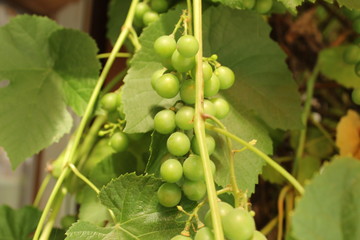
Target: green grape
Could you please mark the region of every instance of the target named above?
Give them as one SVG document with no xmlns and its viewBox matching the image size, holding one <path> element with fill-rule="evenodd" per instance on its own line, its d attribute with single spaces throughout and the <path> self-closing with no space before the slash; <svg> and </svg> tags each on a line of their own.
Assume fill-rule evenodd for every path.
<svg viewBox="0 0 360 240">
<path fill-rule="evenodd" d="M 176 42 L 173 36 L 165 35 L 156 39 L 154 43 L 154 49 L 155 51 L 160 57 L 165 58 L 170 58 L 175 50 L 176 48 Z"/>
<path fill-rule="evenodd" d="M 190 149 L 190 141 L 187 135 L 181 132 L 175 132 L 170 135 L 167 141 L 167 148 L 170 153 L 176 156 L 182 156 L 186 154 Z"/>
<path fill-rule="evenodd" d="M 181 235 L 177 235 L 174 237 L 170 239 L 172 240 L 192 240 L 192 238 Z"/>
<path fill-rule="evenodd" d="M 181 189 L 174 183 L 165 183 L 161 185 L 157 192 L 157 196 L 160 204 L 166 207 L 173 207 L 177 205 L 180 202 L 181 198 Z"/>
<path fill-rule="evenodd" d="M 174 67 L 172 66 L 171 57 L 167 58 L 164 58 L 160 59 L 161 64 L 166 68 L 169 70 L 174 70 Z"/>
<path fill-rule="evenodd" d="M 160 69 L 156 71 L 152 74 L 151 79 L 151 84 L 153 89 L 155 90 L 155 87 L 156 83 L 158 80 L 163 74 L 165 70 L 166 69 Z"/>
<path fill-rule="evenodd" d="M 268 13 L 271 9 L 273 4 L 273 0 L 256 0 L 256 2 L 254 8 L 255 11 L 261 14 L 265 14 Z"/>
<path fill-rule="evenodd" d="M 179 87 L 179 82 L 178 78 L 174 75 L 170 73 L 166 73 L 159 78 L 157 80 L 154 85 L 155 85 L 155 91 L 156 91 L 158 95 L 164 98 L 172 98 L 176 96 L 178 94 L 180 86 Z"/>
<path fill-rule="evenodd" d="M 189 130 L 193 129 L 194 124 L 193 120 L 194 116 L 194 108 L 189 106 L 182 106 L 178 111 L 175 116 L 175 120 L 176 124 L 180 129 L 185 130 Z"/>
<path fill-rule="evenodd" d="M 195 102 L 195 96 L 196 92 L 195 85 L 195 81 L 191 79 L 188 79 L 183 82 L 181 87 L 180 90 L 180 96 L 182 101 L 188 104 L 194 104 Z"/>
<path fill-rule="evenodd" d="M 229 204 L 225 202 L 218 202 L 219 213 L 220 215 L 221 220 L 231 211 L 233 210 L 233 207 Z M 205 218 L 205 225 L 208 227 L 212 228 L 212 219 L 211 210 L 210 210 L 206 213 Z"/>
<path fill-rule="evenodd" d="M 215 116 L 216 112 L 216 109 L 214 105 L 211 101 L 206 99 L 206 101 L 205 99 L 203 104 L 204 108 L 204 113 L 212 116 Z"/>
<path fill-rule="evenodd" d="M 213 73 L 209 81 L 204 82 L 204 96 L 206 97 L 210 97 L 215 95 L 219 92 L 220 88 L 220 82 L 218 77 L 214 74 Z"/>
<path fill-rule="evenodd" d="M 267 238 L 260 232 L 256 230 L 254 233 L 254 234 L 251 240 L 267 240 Z"/>
<path fill-rule="evenodd" d="M 215 109 L 215 115 L 218 119 L 222 119 L 226 117 L 228 114 L 230 110 L 230 107 L 228 103 L 225 99 L 219 98 L 213 98 L 215 99 L 211 99 L 211 101 L 214 105 Z"/>
<path fill-rule="evenodd" d="M 192 181 L 185 179 L 183 184 L 182 187 L 184 194 L 188 199 L 194 201 L 198 201 L 204 198 L 206 193 L 206 186 L 204 182 L 202 181 Z"/>
<path fill-rule="evenodd" d="M 177 49 L 178 51 L 181 55 L 182 56 L 186 58 L 190 58 L 195 56 L 199 49 L 199 44 L 197 40 L 194 36 L 190 35 L 185 35 L 181 37 L 180 37 L 177 42 Z"/>
<path fill-rule="evenodd" d="M 192 154 L 184 161 L 183 166 L 183 170 L 184 176 L 188 179 L 192 181 L 198 181 L 205 180 L 204 175 L 203 167 L 201 158 L 197 155 Z M 215 175 L 216 168 L 214 162 L 210 160 L 210 166 L 212 174 Z"/>
<path fill-rule="evenodd" d="M 355 64 L 360 61 L 360 47 L 354 44 L 349 46 L 345 49 L 345 50 L 343 54 L 343 59 L 345 63 L 351 64 Z"/>
<path fill-rule="evenodd" d="M 154 120 L 154 129 L 158 132 L 162 134 L 168 134 L 172 133 L 175 129 L 176 127 L 175 118 L 175 114 L 173 111 L 169 110 L 162 110 L 155 115 Z"/>
<path fill-rule="evenodd" d="M 162 13 L 166 11 L 169 7 L 169 4 L 167 0 L 151 0 L 151 3 L 150 3 L 152 10 L 156 11 L 154 12 Z"/>
<path fill-rule="evenodd" d="M 255 1 L 257 0 L 243 0 L 243 5 L 245 9 L 253 9 L 255 5 Z"/>
<path fill-rule="evenodd" d="M 150 8 L 147 3 L 143 2 L 141 2 L 136 5 L 135 14 L 135 18 L 140 19 L 142 20 L 145 13 L 151 10 L 150 9 Z"/>
<path fill-rule="evenodd" d="M 216 69 L 215 69 L 214 73 L 216 74 L 219 79 L 220 83 L 220 89 L 227 89 L 231 87 L 234 83 L 235 79 L 235 75 L 233 71 L 229 68 L 224 66 L 221 66 Z"/>
<path fill-rule="evenodd" d="M 203 74 L 203 78 L 205 82 L 209 80 L 211 79 L 209 78 L 211 78 L 213 74 L 213 70 L 211 66 L 208 62 L 204 61 L 206 62 L 202 62 Z M 194 80 L 195 78 L 196 73 L 195 75 L 196 68 L 193 68 L 191 71 L 191 75 Z"/>
<path fill-rule="evenodd" d="M 195 65 L 195 58 L 193 57 L 188 58 L 184 57 L 176 50 L 175 50 L 171 58 L 171 62 L 174 69 L 181 73 L 183 73 L 191 70 Z"/>
<path fill-rule="evenodd" d="M 355 104 L 360 105 L 360 88 L 357 88 L 353 90 L 351 96 L 352 100 Z"/>
<path fill-rule="evenodd" d="M 195 236 L 194 240 L 215 240 L 215 238 L 213 233 L 211 229 L 207 227 L 203 227 L 197 231 Z"/>
<path fill-rule="evenodd" d="M 143 21 L 145 25 L 146 26 L 147 26 L 156 21 L 160 18 L 159 17 L 158 13 L 155 12 L 150 10 L 150 11 L 145 12 L 143 16 Z"/>
<path fill-rule="evenodd" d="M 250 240 L 252 237 L 254 233 L 255 229 L 255 222 L 253 218 L 250 214 L 249 212 L 242 208 L 237 208 L 232 210 L 228 213 L 222 218 L 222 223 L 225 235 L 229 240 Z"/>
<path fill-rule="evenodd" d="M 206 134 L 206 136 L 205 140 L 207 148 L 209 154 L 210 156 L 213 152 L 214 153 L 216 145 L 214 138 L 210 135 Z M 194 136 L 191 141 L 191 148 L 194 153 L 200 155 L 200 151 L 198 143 L 196 136 Z"/>
<path fill-rule="evenodd" d="M 360 76 L 360 62 L 358 62 L 355 66 L 355 73 L 359 78 Z"/>
<path fill-rule="evenodd" d="M 160 170 L 160 174 L 164 181 L 171 183 L 174 183 L 178 181 L 182 178 L 183 172 L 183 168 L 180 162 L 176 159 L 169 159 L 167 160 L 161 164 Z"/>
<path fill-rule="evenodd" d="M 101 99 L 100 104 L 103 109 L 109 112 L 112 112 L 116 110 L 119 105 L 119 101 L 120 99 L 117 93 L 113 92 L 112 92 L 105 94 Z"/>
<path fill-rule="evenodd" d="M 122 132 L 115 132 L 111 137 L 109 143 L 112 148 L 117 152 L 122 152 L 126 150 L 128 148 L 129 142 L 128 138 L 126 134 Z"/>
<path fill-rule="evenodd" d="M 358 18 L 354 20 L 353 23 L 353 28 L 356 33 L 360 34 L 360 18 Z"/>
</svg>

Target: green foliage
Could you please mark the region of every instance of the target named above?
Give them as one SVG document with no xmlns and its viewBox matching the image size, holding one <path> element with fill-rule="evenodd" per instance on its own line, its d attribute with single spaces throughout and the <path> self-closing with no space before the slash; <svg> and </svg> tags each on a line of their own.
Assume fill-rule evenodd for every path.
<svg viewBox="0 0 360 240">
<path fill-rule="evenodd" d="M 112 0 L 109 2 L 108 9 L 108 16 L 109 20 L 107 24 L 107 36 L 113 44 L 114 44 L 120 32 L 121 28 L 125 21 L 126 15 L 129 9 L 131 2 L 131 0 Z"/>
<path fill-rule="evenodd" d="M 17 210 L 15 210 L 7 206 L 0 206 L 0 240 L 28 240 L 32 239 L 30 234 L 33 233 L 37 225 L 41 215 L 40 211 L 33 207 L 28 206 Z"/>
<path fill-rule="evenodd" d="M 14 168 L 28 157 L 54 142 L 58 141 L 60 137 L 69 131 L 72 124 L 71 116 L 66 108 L 68 104 L 77 114 L 82 114 L 89 99 L 97 77 L 100 65 L 96 57 L 97 48 L 93 40 L 83 33 L 77 31 L 62 28 L 47 18 L 24 15 L 13 19 L 10 23 L 0 28 L 0 79 L 10 81 L 7 86 L 0 88 L 0 97 L 1 101 L 0 110 L 1 117 L 0 122 L 0 145 L 5 148 Z"/>
<path fill-rule="evenodd" d="M 299 240 L 318 239 L 337 240 L 342 239 L 351 240 L 360 239 L 360 234 L 359 215 L 360 203 L 358 200 L 360 197 L 360 162 L 351 158 L 342 157 L 334 160 L 326 166 L 320 172 L 306 188 L 305 194 L 298 204 L 295 211 L 293 219 L 293 236 Z"/>
</svg>

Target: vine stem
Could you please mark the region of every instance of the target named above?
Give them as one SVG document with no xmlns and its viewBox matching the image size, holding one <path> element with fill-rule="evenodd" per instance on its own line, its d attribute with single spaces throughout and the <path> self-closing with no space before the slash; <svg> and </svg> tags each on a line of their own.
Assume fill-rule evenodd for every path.
<svg viewBox="0 0 360 240">
<path fill-rule="evenodd" d="M 124 52 L 120 52 L 116 54 L 116 57 L 119 58 L 128 58 L 132 56 L 132 54 Z M 98 59 L 102 59 L 107 58 L 109 57 L 111 53 L 101 53 L 103 54 L 98 54 L 97 57 Z"/>
<path fill-rule="evenodd" d="M 320 68 L 318 64 L 317 64 L 307 82 L 306 99 L 304 106 L 304 108 L 301 119 L 304 126 L 304 127 L 300 132 L 299 141 L 295 157 L 293 171 L 293 175 L 296 175 L 298 170 L 298 163 L 304 152 L 306 139 L 307 125 L 307 121 L 309 117 L 311 109 L 311 104 L 313 97 L 315 82 L 317 78 L 320 71 Z"/>
<path fill-rule="evenodd" d="M 212 174 L 210 165 L 210 161 L 207 147 L 205 143 L 205 123 L 203 117 L 203 103 L 204 97 L 203 88 L 204 84 L 202 66 L 202 60 L 203 56 L 202 43 L 202 0 L 194 0 L 193 3 L 194 35 L 197 40 L 199 44 L 199 50 L 196 56 L 196 98 L 195 105 L 194 128 L 195 134 L 197 138 L 199 145 L 200 154 L 204 171 L 206 185 L 209 204 L 210 206 L 215 239 L 220 240 L 224 240 L 224 239 L 219 210 L 217 202 L 217 196 L 214 181 Z"/>
<path fill-rule="evenodd" d="M 42 182 L 40 187 L 37 193 L 34 201 L 33 204 L 34 207 L 39 207 L 40 202 L 44 192 L 50 181 L 51 177 L 51 175 L 49 174 L 47 174 Z"/>
<path fill-rule="evenodd" d="M 82 134 L 92 115 L 95 104 L 97 100 L 103 84 L 105 80 L 116 57 L 116 56 L 128 35 L 131 28 L 136 6 L 139 0 L 133 0 L 130 7 L 129 11 L 124 24 L 121 30 L 121 32 L 116 42 L 104 67 L 101 73 L 97 82 L 85 111 L 84 115 L 76 132 L 73 143 L 71 145 L 68 149 L 65 154 L 65 161 L 67 164 L 74 163 L 74 158 L 76 150 L 80 142 Z M 62 172 L 57 181 L 50 196 L 42 214 L 36 229 L 33 240 L 38 240 L 40 235 L 47 216 L 60 189 L 66 177 L 70 173 L 70 168 L 66 167 Z"/>
<path fill-rule="evenodd" d="M 100 190 L 85 176 L 78 170 L 74 164 L 70 163 L 69 166 L 71 170 L 72 170 L 74 174 L 84 182 L 98 194 L 100 193 Z"/>
<path fill-rule="evenodd" d="M 206 128 L 207 128 L 214 131 L 229 137 L 242 145 L 247 147 L 247 148 L 258 156 L 262 158 L 264 161 L 278 172 L 293 185 L 296 190 L 302 195 L 303 195 L 304 191 L 304 189 L 302 185 L 288 172 L 280 165 L 260 150 L 254 146 L 250 143 L 225 130 L 214 126 L 210 124 L 206 123 Z"/>
</svg>

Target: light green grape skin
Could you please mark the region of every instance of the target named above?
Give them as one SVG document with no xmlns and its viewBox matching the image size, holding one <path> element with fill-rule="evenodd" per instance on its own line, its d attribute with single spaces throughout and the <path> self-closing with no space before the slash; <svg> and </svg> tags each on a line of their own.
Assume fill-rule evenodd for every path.
<svg viewBox="0 0 360 240">
<path fill-rule="evenodd" d="M 185 179 L 184 184 L 183 182 L 182 189 L 183 191 L 185 196 L 190 200 L 194 201 L 198 201 L 204 198 L 206 194 L 206 186 L 204 182 L 202 181 L 192 181 Z"/>
<path fill-rule="evenodd" d="M 204 113 L 212 116 L 215 116 L 216 112 L 215 106 L 214 105 L 211 101 L 206 99 L 206 101 L 205 99 L 203 105 L 204 109 Z"/>
<path fill-rule="evenodd" d="M 143 19 L 144 14 L 149 11 L 150 11 L 150 8 L 147 3 L 141 2 L 139 3 L 138 3 L 135 9 L 135 18 L 139 19 Z"/>
<path fill-rule="evenodd" d="M 219 213 L 221 218 L 221 219 L 227 215 L 231 210 L 232 212 L 233 207 L 229 204 L 225 202 L 218 202 Z M 211 228 L 212 228 L 212 217 L 210 209 L 206 214 L 205 217 L 205 225 Z"/>
<path fill-rule="evenodd" d="M 175 116 L 175 120 L 176 124 L 180 129 L 185 130 L 189 130 L 193 129 L 194 125 L 194 124 L 193 120 L 195 111 L 193 107 L 187 106 L 182 106 L 178 111 Z"/>
<path fill-rule="evenodd" d="M 226 117 L 230 111 L 230 106 L 226 100 L 221 98 L 213 98 L 215 99 L 211 99 L 211 101 L 214 105 L 216 113 L 215 112 L 215 116 L 219 119 L 222 119 Z"/>
<path fill-rule="evenodd" d="M 233 71 L 229 68 L 224 66 L 221 66 L 216 69 L 215 69 L 214 73 L 216 74 L 219 79 L 220 83 L 220 89 L 227 89 L 231 87 L 234 84 L 235 80 L 235 75 Z"/>
<path fill-rule="evenodd" d="M 175 50 L 171 58 L 171 62 L 174 69 L 181 73 L 183 73 L 191 70 L 195 65 L 195 58 L 193 57 L 188 58 L 184 57 L 176 50 Z"/>
<path fill-rule="evenodd" d="M 209 78 L 211 78 L 213 74 L 213 70 L 211 66 L 208 62 L 207 62 L 206 61 L 202 63 L 203 75 L 203 79 L 205 82 L 209 80 L 211 79 Z M 196 73 L 195 75 L 196 68 L 193 68 L 191 71 L 191 75 L 194 80 L 196 76 L 195 77 Z"/>
<path fill-rule="evenodd" d="M 183 82 L 181 87 L 180 90 L 180 94 L 181 100 L 187 104 L 194 104 L 195 102 L 195 96 L 196 92 L 195 85 L 195 81 L 191 79 L 188 79 Z"/>
<path fill-rule="evenodd" d="M 150 11 L 145 12 L 143 16 L 143 24 L 144 22 L 145 26 L 147 26 L 156 21 L 160 18 L 159 17 L 158 13 L 155 12 L 150 10 Z"/>
<path fill-rule="evenodd" d="M 169 4 L 167 0 L 151 0 L 151 3 L 150 3 L 152 10 L 153 10 L 158 13 L 162 13 L 166 11 L 169 7 Z"/>
<path fill-rule="evenodd" d="M 161 57 L 166 59 L 171 57 L 176 48 L 176 42 L 174 38 L 174 37 L 167 35 L 163 35 L 156 39 L 154 43 L 154 49 L 157 54 Z"/>
<path fill-rule="evenodd" d="M 181 235 L 178 235 L 172 238 L 170 239 L 173 240 L 192 240 L 192 238 Z"/>
<path fill-rule="evenodd" d="M 255 1 L 257 0 L 243 0 L 243 5 L 245 9 L 252 9 L 255 5 Z"/>
<path fill-rule="evenodd" d="M 260 232 L 256 230 L 254 233 L 254 234 L 251 240 L 267 240 L 267 238 Z"/>
<path fill-rule="evenodd" d="M 273 0 L 256 0 L 256 2 L 254 8 L 255 11 L 261 14 L 265 14 L 268 13 L 271 9 L 273 4 Z"/>
<path fill-rule="evenodd" d="M 202 227 L 204 228 L 199 229 L 196 234 L 194 240 L 215 240 L 214 234 L 213 233 L 211 229 L 207 227 Z"/>
<path fill-rule="evenodd" d="M 214 138 L 210 135 L 206 134 L 206 136 L 205 140 L 208 152 L 209 155 L 213 154 L 215 150 L 216 146 L 216 144 Z M 200 151 L 198 143 L 196 136 L 194 136 L 191 141 L 191 148 L 194 153 L 200 155 Z"/>
<path fill-rule="evenodd" d="M 161 69 L 156 71 L 152 74 L 151 79 L 151 85 L 154 90 L 155 90 L 155 87 L 157 79 L 159 79 L 163 74 L 165 70 L 166 69 Z"/>
<path fill-rule="evenodd" d="M 204 82 L 204 96 L 207 97 L 211 97 L 215 95 L 219 92 L 220 88 L 220 82 L 218 77 L 214 74 L 212 74 L 211 78 L 207 81 Z"/>
</svg>

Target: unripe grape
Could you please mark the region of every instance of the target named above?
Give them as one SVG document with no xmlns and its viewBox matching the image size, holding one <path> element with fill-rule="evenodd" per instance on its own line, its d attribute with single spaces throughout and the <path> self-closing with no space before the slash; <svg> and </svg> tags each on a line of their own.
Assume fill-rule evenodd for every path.
<svg viewBox="0 0 360 240">
<path fill-rule="evenodd" d="M 195 65 L 195 58 L 193 57 L 188 58 L 184 57 L 176 50 L 175 50 L 171 58 L 171 62 L 174 69 L 181 73 L 183 73 L 191 70 Z"/>
<path fill-rule="evenodd" d="M 230 212 L 233 210 L 233 207 L 229 204 L 225 202 L 218 202 L 219 213 L 220 215 L 221 220 Z M 205 225 L 211 228 L 212 228 L 212 219 L 211 210 L 210 210 L 206 213 L 205 218 Z"/>
<path fill-rule="evenodd" d="M 188 104 L 194 104 L 195 102 L 195 96 L 196 92 L 195 85 L 195 81 L 191 79 L 188 79 L 183 82 L 181 87 L 180 90 L 180 94 L 181 100 Z"/>
<path fill-rule="evenodd" d="M 112 112 L 116 110 L 119 105 L 119 101 L 120 99 L 118 94 L 114 92 L 111 92 L 106 94 L 101 98 L 101 102 L 100 103 L 102 108 L 107 111 L 110 112 Z"/>
<path fill-rule="evenodd" d="M 214 138 L 210 135 L 206 134 L 206 136 L 205 140 L 207 148 L 207 149 L 210 156 L 215 150 L 216 144 Z M 200 155 L 200 151 L 198 143 L 196 136 L 194 136 L 191 141 L 191 148 L 194 153 Z"/>
<path fill-rule="evenodd" d="M 135 13 L 135 18 L 140 19 L 142 20 L 145 13 L 151 10 L 150 9 L 150 8 L 147 3 L 143 2 L 139 2 L 136 6 Z"/>
<path fill-rule="evenodd" d="M 176 48 L 176 42 L 173 36 L 164 35 L 156 39 L 154 43 L 154 48 L 155 52 L 161 57 L 164 58 L 170 58 L 175 50 Z"/>
<path fill-rule="evenodd" d="M 160 204 L 166 207 L 173 207 L 177 205 L 180 202 L 181 198 L 181 189 L 174 183 L 165 183 L 161 185 L 157 192 L 157 196 Z"/>
<path fill-rule="evenodd" d="M 189 130 L 193 129 L 194 124 L 193 120 L 194 116 L 194 108 L 189 106 L 182 106 L 178 111 L 175 116 L 175 120 L 176 124 L 180 129 L 185 130 Z"/>
<path fill-rule="evenodd" d="M 202 227 L 202 228 L 198 230 L 195 236 L 194 240 L 215 240 L 214 234 L 213 233 L 211 229 L 207 227 Z"/>
<path fill-rule="evenodd" d="M 255 5 L 255 1 L 257 0 L 243 0 L 243 5 L 245 9 L 253 9 Z"/>
<path fill-rule="evenodd" d="M 121 152 L 125 151 L 128 147 L 129 142 L 128 138 L 126 134 L 122 132 L 115 132 L 111 137 L 109 143 L 112 148 L 117 152 Z"/>
<path fill-rule="evenodd" d="M 169 4 L 167 0 L 151 0 L 151 3 L 150 3 L 152 10 L 156 11 L 154 12 L 162 13 L 166 11 L 169 7 Z"/>
<path fill-rule="evenodd" d="M 184 193 L 187 198 L 193 201 L 198 201 L 205 197 L 206 191 L 206 186 L 204 182 L 202 181 L 192 181 L 185 179 L 185 180 L 182 186 L 182 189 Z"/>
<path fill-rule="evenodd" d="M 273 4 L 273 0 L 256 0 L 256 2 L 254 8 L 255 11 L 261 14 L 265 14 L 268 13 L 271 9 Z"/>
<path fill-rule="evenodd" d="M 260 232 L 256 230 L 253 235 L 253 236 L 251 240 L 267 240 L 267 238 Z"/>
<path fill-rule="evenodd" d="M 151 79 L 151 84 L 153 89 L 155 90 L 155 86 L 157 81 L 163 74 L 165 70 L 166 69 L 160 69 L 156 71 L 152 74 Z"/>
<path fill-rule="evenodd" d="M 154 120 L 154 129 L 158 132 L 162 134 L 168 134 L 172 133 L 175 129 L 176 127 L 175 118 L 175 114 L 173 111 L 169 110 L 162 110 L 155 115 Z"/>
<path fill-rule="evenodd" d="M 216 74 L 219 79 L 220 83 L 220 89 L 227 89 L 231 87 L 234 84 L 235 80 L 235 75 L 233 71 L 229 68 L 224 66 L 221 66 L 216 69 L 215 69 L 214 73 Z"/>
<path fill-rule="evenodd" d="M 216 112 L 215 106 L 214 105 L 211 101 L 206 99 L 206 101 L 205 99 L 203 104 L 204 108 L 204 113 L 212 116 L 215 116 Z"/>
<path fill-rule="evenodd" d="M 182 56 L 186 58 L 194 57 L 198 51 L 199 49 L 199 44 L 195 37 L 191 35 L 185 35 L 181 37 L 180 37 L 178 41 L 177 42 L 177 49 Z"/>
<path fill-rule="evenodd" d="M 180 162 L 176 159 L 169 159 L 167 160 L 161 164 L 160 170 L 160 174 L 164 181 L 171 183 L 174 183 L 180 180 L 183 174 L 183 168 Z"/>
<path fill-rule="evenodd" d="M 215 99 L 211 99 L 211 101 L 214 105 L 216 113 L 215 114 L 216 117 L 220 119 L 221 119 L 225 118 L 228 114 L 230 110 L 230 106 L 226 100 L 221 98 L 213 98 Z"/>
<path fill-rule="evenodd" d="M 186 154 L 190 149 L 190 141 L 187 135 L 181 132 L 175 132 L 170 135 L 167 141 L 167 148 L 170 153 L 176 156 L 182 156 Z"/>
<path fill-rule="evenodd" d="M 160 18 L 159 17 L 158 13 L 155 12 L 150 10 L 150 11 L 145 12 L 143 16 L 143 21 L 145 25 L 146 26 L 147 26 L 156 21 Z"/>
<path fill-rule="evenodd" d="M 205 82 L 209 80 L 210 80 L 210 79 L 213 74 L 213 70 L 210 64 L 206 61 L 204 61 L 203 63 L 202 61 L 203 77 L 203 78 Z M 191 75 L 194 80 L 196 76 L 195 75 L 196 71 L 195 73 L 196 69 L 195 71 L 196 68 L 193 68 L 191 71 Z"/>
<path fill-rule="evenodd" d="M 204 82 L 204 96 L 207 97 L 211 97 L 215 95 L 219 92 L 220 88 L 220 81 L 218 77 L 214 74 L 213 73 L 211 77 L 208 81 Z"/>
<path fill-rule="evenodd" d="M 155 81 L 155 90 L 158 94 L 159 95 L 164 98 L 172 98 L 176 96 L 178 94 L 180 86 L 178 78 L 174 75 L 170 73 L 166 73 Z"/>
<path fill-rule="evenodd" d="M 254 233 L 255 229 L 255 222 L 253 218 L 250 214 L 249 212 L 244 209 L 240 208 L 237 208 L 232 210 L 228 213 L 222 218 L 222 223 L 225 235 L 229 240 L 247 240 L 251 239 Z"/>
</svg>

